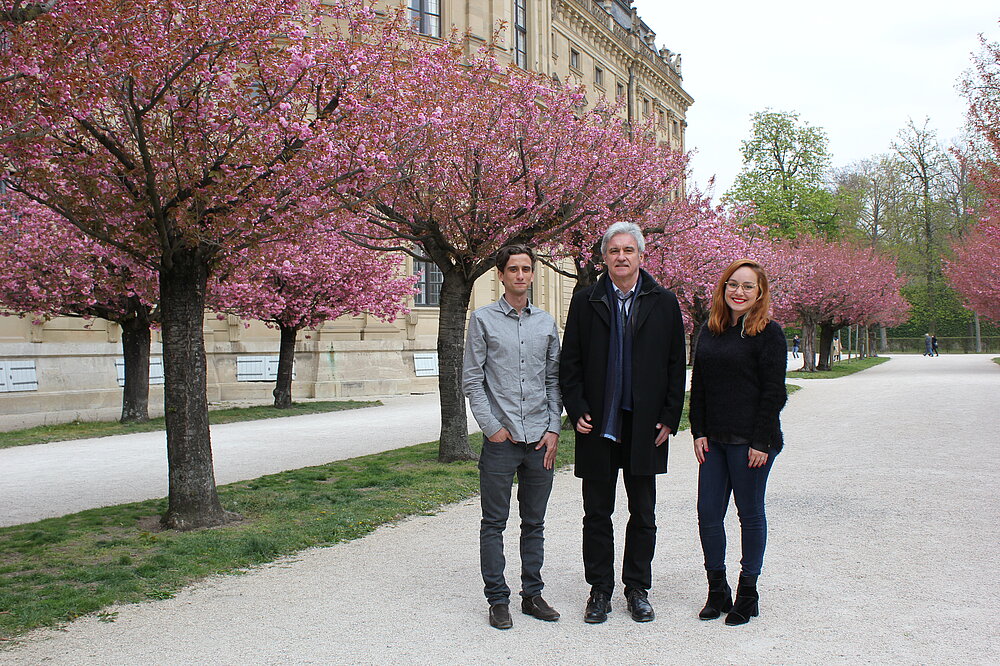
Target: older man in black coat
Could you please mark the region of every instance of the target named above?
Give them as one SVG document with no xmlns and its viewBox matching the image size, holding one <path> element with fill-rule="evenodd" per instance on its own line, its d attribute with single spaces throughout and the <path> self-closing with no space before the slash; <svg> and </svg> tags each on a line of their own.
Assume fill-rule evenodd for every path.
<svg viewBox="0 0 1000 666">
<path fill-rule="evenodd" d="M 628 223 L 613 224 L 603 236 L 601 251 L 608 271 L 593 285 L 574 294 L 569 310 L 560 364 L 560 384 L 564 405 L 576 430 L 575 476 L 581 477 L 584 507 L 583 552 L 586 581 L 592 586 L 585 613 L 586 623 L 605 622 L 614 585 L 614 534 L 612 522 L 619 468 L 623 474 L 630 515 L 626 531 L 622 579 L 631 616 L 638 623 L 655 619 L 647 594 L 651 584 L 651 564 L 655 546 L 655 475 L 667 472 L 667 437 L 677 431 L 684 397 L 685 351 L 683 327 L 677 299 L 640 268 L 645 242 L 639 226 Z"/>
</svg>

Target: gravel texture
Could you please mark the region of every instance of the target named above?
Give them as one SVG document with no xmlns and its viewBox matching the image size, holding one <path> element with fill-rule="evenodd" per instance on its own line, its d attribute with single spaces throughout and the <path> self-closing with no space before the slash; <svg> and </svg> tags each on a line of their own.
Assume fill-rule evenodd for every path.
<svg viewBox="0 0 1000 666">
<path fill-rule="evenodd" d="M 581 620 L 587 589 L 581 565 L 579 481 L 568 471 L 558 473 L 548 514 L 545 598 L 564 614 L 558 623 L 542 623 L 513 609 L 514 628 L 504 632 L 489 628 L 478 568 L 478 502 L 473 500 L 378 530 L 364 539 L 307 552 L 242 575 L 212 578 L 167 600 L 112 608 L 114 623 L 87 616 L 61 629 L 36 631 L 0 653 L 0 664 L 340 664 L 598 663 L 659 664 L 998 663 L 1000 643 L 994 624 L 1000 612 L 996 591 L 998 505 L 1000 368 L 985 356 L 900 357 L 868 371 L 836 380 L 804 380 L 783 414 L 787 446 L 774 465 L 769 486 L 770 541 L 760 582 L 761 616 L 740 628 L 696 619 L 706 593 L 695 514 L 696 468 L 688 432 L 671 441 L 670 474 L 660 478 L 658 498 L 659 538 L 650 599 L 658 615 L 653 623 L 632 623 L 618 590 L 608 623 L 588 626 Z M 508 581 L 517 589 L 516 519 L 508 531 Z M 730 514 L 730 578 L 738 571 L 738 531 L 734 509 Z M 619 504 L 615 531 L 623 534 L 625 507 Z"/>
</svg>

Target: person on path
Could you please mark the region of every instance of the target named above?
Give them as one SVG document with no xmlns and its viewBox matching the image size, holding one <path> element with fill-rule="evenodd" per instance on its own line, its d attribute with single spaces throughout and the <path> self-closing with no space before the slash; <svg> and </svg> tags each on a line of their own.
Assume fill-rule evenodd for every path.
<svg viewBox="0 0 1000 666">
<path fill-rule="evenodd" d="M 575 475 L 581 478 L 584 510 L 583 531 L 583 556 L 586 581 L 592 586 L 583 617 L 587 623 L 603 623 L 611 609 L 611 597 L 615 584 L 613 515 L 619 468 L 622 472 L 630 515 L 626 530 L 622 576 L 630 617 L 637 622 L 653 621 L 655 614 L 648 598 L 656 536 L 655 509 L 656 475 L 667 472 L 667 437 L 677 430 L 683 401 L 685 378 L 685 349 L 683 325 L 677 299 L 641 268 L 645 244 L 641 229 L 633 223 L 616 223 L 604 233 L 600 248 L 607 269 L 595 284 L 577 292 L 571 300 L 564 336 L 560 370 L 561 395 L 576 432 Z"/>
<path fill-rule="evenodd" d="M 508 519 L 513 478 L 517 475 L 520 516 L 521 612 L 546 621 L 557 621 L 561 615 L 542 598 L 543 531 L 546 507 L 551 492 L 562 410 L 558 387 L 559 337 L 554 317 L 531 304 L 527 295 L 533 279 L 536 257 L 532 249 L 520 244 L 499 249 L 495 263 L 505 292 L 497 302 L 474 310 L 470 318 L 464 357 L 463 389 L 485 438 L 479 461 L 482 516 L 480 531 L 480 561 L 491 626 L 503 630 L 513 626 L 509 608 L 510 591 L 504 575 L 503 533 Z"/>
<path fill-rule="evenodd" d="M 832 361 L 836 362 L 841 360 L 842 354 L 842 346 L 838 335 L 833 338 L 831 352 Z"/>
<path fill-rule="evenodd" d="M 792 357 L 796 359 L 799 357 L 800 342 L 800 338 L 797 334 L 793 336 L 792 345 Z"/>
<path fill-rule="evenodd" d="M 931 349 L 933 356 L 939 356 L 938 343 L 936 335 L 931 335 Z"/>
<path fill-rule="evenodd" d="M 726 625 L 742 625 L 759 612 L 757 580 L 761 570 L 767 534 L 764 500 L 767 479 L 775 458 L 783 445 L 779 414 L 786 401 L 785 375 L 787 360 L 784 334 L 779 324 L 769 320 L 770 295 L 766 274 L 758 263 L 744 259 L 729 265 L 714 289 L 709 320 L 703 327 L 693 363 L 690 404 L 691 431 L 694 438 L 694 452 L 699 465 L 697 512 L 709 588 L 708 599 L 698 616 L 704 620 L 714 619 L 727 612 Z M 724 520 L 731 496 L 735 499 L 741 528 L 742 558 L 735 603 L 726 577 Z"/>
<path fill-rule="evenodd" d="M 933 341 L 930 332 L 925 333 L 925 340 L 924 338 L 925 346 L 925 352 L 922 354 L 925 356 L 933 356 Z"/>
</svg>

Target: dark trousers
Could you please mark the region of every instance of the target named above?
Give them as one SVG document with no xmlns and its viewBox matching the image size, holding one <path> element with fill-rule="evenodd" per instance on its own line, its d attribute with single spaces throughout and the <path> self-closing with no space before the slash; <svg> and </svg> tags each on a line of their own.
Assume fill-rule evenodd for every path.
<svg viewBox="0 0 1000 666">
<path fill-rule="evenodd" d="M 656 539 L 655 508 L 655 475 L 635 475 L 630 472 L 630 445 L 616 443 L 616 459 L 606 479 L 583 479 L 582 486 L 584 510 L 583 529 L 583 557 L 586 580 L 591 586 L 592 592 L 603 592 L 610 595 L 614 588 L 614 534 L 612 516 L 614 510 L 619 468 L 621 467 L 628 499 L 629 519 L 626 529 L 622 579 L 626 589 L 648 590 L 651 586 L 651 571 Z M 626 412 L 621 431 L 623 443 L 631 440 L 631 416 Z"/>
<path fill-rule="evenodd" d="M 515 474 L 518 480 L 518 498 L 521 522 L 520 543 L 522 596 L 533 596 L 541 593 L 543 586 L 540 572 L 543 561 L 543 533 L 545 512 L 553 481 L 553 470 L 543 468 L 544 448 L 535 451 L 536 443 L 491 442 L 485 438 L 479 461 L 482 516 L 480 534 L 480 556 L 485 595 L 490 604 L 509 603 L 510 590 L 504 578 L 505 560 L 503 542 L 503 534 L 509 515 L 512 484 Z"/>
<path fill-rule="evenodd" d="M 735 499 L 741 530 L 742 559 L 741 568 L 744 575 L 760 575 L 767 537 L 767 525 L 764 502 L 767 479 L 776 454 L 771 453 L 763 466 L 754 469 L 748 466 L 748 445 L 732 445 L 710 440 L 704 463 L 700 464 L 697 507 L 700 537 L 704 554 L 706 571 L 725 571 L 726 539 L 724 521 L 731 495 Z"/>
</svg>

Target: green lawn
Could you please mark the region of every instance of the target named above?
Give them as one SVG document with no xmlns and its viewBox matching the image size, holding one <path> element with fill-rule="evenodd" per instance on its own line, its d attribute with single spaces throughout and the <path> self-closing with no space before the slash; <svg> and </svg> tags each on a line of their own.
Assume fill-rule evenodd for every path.
<svg viewBox="0 0 1000 666">
<path fill-rule="evenodd" d="M 468 497 L 479 491 L 476 462 L 438 463 L 436 441 L 387 452 L 267 476 L 219 487 L 223 506 L 244 516 L 244 521 L 222 527 L 181 532 L 159 530 L 158 519 L 167 502 L 159 499 L 91 510 L 0 530 L 0 640 L 33 628 L 61 623 L 116 603 L 168 598 L 182 587 L 211 574 L 233 572 L 311 547 L 332 544 L 361 537 L 379 526 L 415 514 L 423 514 Z M 573 433 L 564 432 L 557 463 L 564 465 L 573 458 Z M 477 451 L 482 436 L 469 436 Z"/>
<path fill-rule="evenodd" d="M 116 421 L 73 422 L 62 424 L 48 425 L 0 433 L 0 449 L 33 444 L 145 432 L 160 431 L 164 430 L 164 419 L 160 417 L 141 423 L 122 424 Z M 284 417 L 360 408 L 381 405 L 380 401 L 349 401 L 323 401 L 294 404 L 287 409 L 279 409 L 272 406 L 261 406 L 218 409 L 209 412 L 209 421 L 213 425 L 243 421 Z"/>
<path fill-rule="evenodd" d="M 829 371 L 806 372 L 802 372 L 795 370 L 786 372 L 786 376 L 790 378 L 803 379 L 826 378 L 836 378 L 852 374 L 891 360 L 887 357 L 868 357 L 861 359 L 857 358 L 853 359 L 834 362 Z"/>
</svg>

